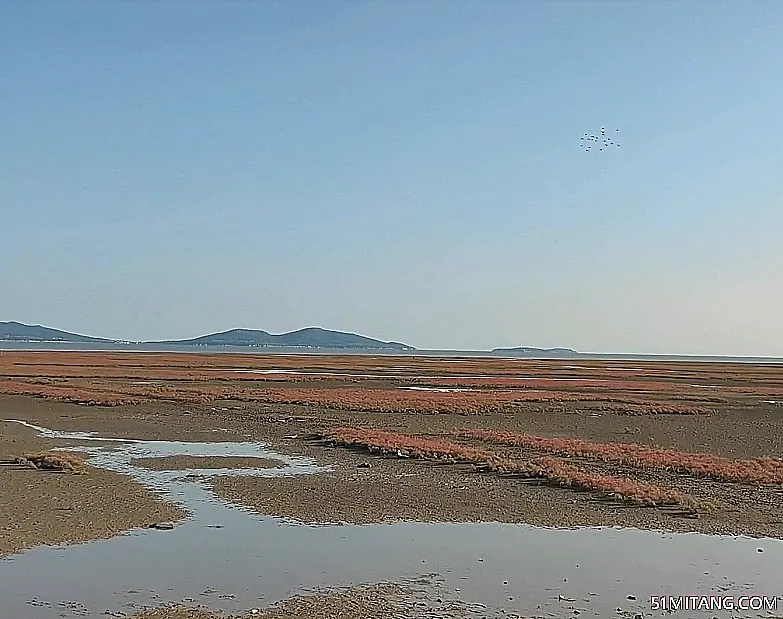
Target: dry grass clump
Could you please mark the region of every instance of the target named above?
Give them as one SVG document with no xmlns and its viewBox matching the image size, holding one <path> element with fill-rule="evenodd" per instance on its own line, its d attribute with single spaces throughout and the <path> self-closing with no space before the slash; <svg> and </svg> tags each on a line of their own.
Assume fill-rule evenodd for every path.
<svg viewBox="0 0 783 619">
<path fill-rule="evenodd" d="M 459 462 L 480 465 L 499 473 L 509 473 L 529 478 L 540 478 L 562 487 L 596 492 L 631 504 L 649 506 L 678 505 L 689 508 L 694 508 L 693 502 L 674 490 L 634 480 L 589 472 L 551 457 L 542 457 L 524 462 L 515 461 L 490 451 L 484 451 L 447 441 L 438 441 L 378 430 L 343 427 L 329 429 L 321 436 L 336 445 L 365 447 L 372 452 L 453 463 Z"/>
<path fill-rule="evenodd" d="M 557 454 L 572 457 L 579 457 L 639 467 L 665 470 L 730 482 L 783 484 L 783 460 L 769 457 L 740 460 L 735 460 L 710 454 L 683 452 L 633 443 L 600 443 L 579 439 L 542 437 L 491 430 L 474 429 L 455 431 L 456 436 Z"/>
<path fill-rule="evenodd" d="M 41 452 L 37 454 L 27 454 L 15 458 L 11 461 L 19 465 L 41 470 L 50 470 L 73 474 L 82 474 L 87 472 L 87 466 L 83 459 L 78 456 L 72 454 L 60 452 Z"/>
</svg>

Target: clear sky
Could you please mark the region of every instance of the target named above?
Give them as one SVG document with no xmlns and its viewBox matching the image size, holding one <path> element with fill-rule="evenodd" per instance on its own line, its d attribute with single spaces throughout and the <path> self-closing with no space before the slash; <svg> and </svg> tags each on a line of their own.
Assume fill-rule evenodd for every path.
<svg viewBox="0 0 783 619">
<path fill-rule="evenodd" d="M 563 346 L 594 352 L 783 355 L 783 1 L 402 1 L 85 2 L 0 0 L 0 317 L 99 336 L 135 339 L 188 337 L 235 327 L 258 328 L 278 333 L 312 325 L 355 332 L 424 348 L 486 349 L 502 345 Z M 603 127 L 621 147 L 585 152 L 579 138 Z"/>
</svg>

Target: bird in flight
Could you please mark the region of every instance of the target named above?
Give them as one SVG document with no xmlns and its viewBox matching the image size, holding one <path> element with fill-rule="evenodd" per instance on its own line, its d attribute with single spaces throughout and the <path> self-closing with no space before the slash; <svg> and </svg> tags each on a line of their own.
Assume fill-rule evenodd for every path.
<svg viewBox="0 0 783 619">
<path fill-rule="evenodd" d="M 606 127 L 601 127 L 599 135 L 594 135 L 586 133 L 580 138 L 581 144 L 585 151 L 588 152 L 596 148 L 600 151 L 607 150 L 614 147 L 619 148 L 620 144 L 614 141 L 607 132 Z M 614 134 L 618 133 L 620 129 L 615 129 Z"/>
</svg>

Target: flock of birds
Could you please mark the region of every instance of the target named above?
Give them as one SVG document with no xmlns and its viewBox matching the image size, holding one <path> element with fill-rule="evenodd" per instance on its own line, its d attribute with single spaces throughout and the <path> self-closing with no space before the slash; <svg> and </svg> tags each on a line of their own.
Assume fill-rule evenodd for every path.
<svg viewBox="0 0 783 619">
<path fill-rule="evenodd" d="M 600 135 L 590 135 L 586 133 L 581 138 L 581 143 L 587 153 L 594 148 L 598 148 L 599 151 L 607 150 L 612 147 L 620 147 L 620 144 L 613 141 L 606 133 L 605 127 L 601 127 Z M 615 129 L 615 132 L 619 132 L 619 129 Z"/>
</svg>

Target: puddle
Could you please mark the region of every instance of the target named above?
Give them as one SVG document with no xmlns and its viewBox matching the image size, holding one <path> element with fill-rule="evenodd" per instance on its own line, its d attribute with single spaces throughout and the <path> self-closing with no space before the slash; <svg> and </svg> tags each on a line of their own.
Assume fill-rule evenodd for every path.
<svg viewBox="0 0 783 619">
<path fill-rule="evenodd" d="M 477 389 L 467 388 L 449 388 L 427 387 L 418 387 L 414 386 L 412 387 L 401 387 L 401 389 L 410 390 L 420 391 L 437 392 L 461 392 L 478 391 Z"/>
<path fill-rule="evenodd" d="M 212 371 L 221 372 L 228 371 L 238 373 L 245 373 L 267 375 L 277 375 L 275 374 L 286 375 L 313 376 L 320 376 L 362 378 L 390 378 L 390 376 L 377 374 L 362 374 L 312 371 L 303 371 L 280 369 L 249 369 L 238 368 L 227 370 L 217 369 Z"/>
<path fill-rule="evenodd" d="M 783 542 L 776 540 L 673 534 L 610 528 L 562 530 L 503 524 L 443 524 L 403 523 L 357 526 L 307 526 L 276 518 L 260 516 L 217 498 L 202 482 L 216 475 L 252 475 L 260 477 L 307 474 L 321 471 L 310 459 L 281 455 L 257 443 L 200 443 L 104 439 L 91 433 L 58 432 L 26 424 L 49 438 L 83 441 L 81 448 L 92 464 L 129 475 L 193 514 L 186 522 L 169 531 L 138 529 L 110 539 L 57 547 L 40 547 L 0 560 L 0 594 L 2 618 L 31 619 L 129 614 L 146 606 L 178 601 L 231 613 L 266 606 L 307 589 L 409 579 L 425 574 L 439 574 L 445 593 L 470 603 L 487 605 L 480 615 L 489 618 L 503 609 L 527 616 L 612 617 L 663 616 L 650 605 L 650 596 L 688 595 L 779 596 L 783 558 Z M 175 455 L 260 457 L 282 461 L 281 469 L 187 469 L 171 471 L 150 470 L 133 464 L 135 458 Z M 675 617 L 769 617 L 765 611 L 687 611 L 676 612 Z"/>
</svg>

